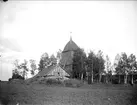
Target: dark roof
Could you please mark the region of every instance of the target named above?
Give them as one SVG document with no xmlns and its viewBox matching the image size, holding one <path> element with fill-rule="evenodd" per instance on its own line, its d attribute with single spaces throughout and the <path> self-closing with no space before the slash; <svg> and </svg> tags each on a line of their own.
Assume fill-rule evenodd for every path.
<svg viewBox="0 0 137 105">
<path fill-rule="evenodd" d="M 45 68 L 36 75 L 37 76 L 46 76 L 48 73 L 49 72 L 55 68 L 57 66 L 53 65 L 55 66 L 50 66 L 46 68 Z"/>
<path fill-rule="evenodd" d="M 73 51 L 79 48 L 76 44 L 71 38 L 70 40 L 66 45 L 64 48 L 63 53 L 70 51 Z"/>
<path fill-rule="evenodd" d="M 62 56 L 60 62 L 61 65 L 71 65 L 73 61 L 73 51 L 77 50 L 79 48 L 76 44 L 72 39 L 71 37 L 70 40 L 66 45 L 64 48 L 63 53 L 62 51 Z"/>
<path fill-rule="evenodd" d="M 38 72 L 38 74 L 37 74 L 33 77 L 26 80 L 26 81 L 31 82 L 36 81 L 38 77 L 42 77 L 47 76 L 49 72 L 53 70 L 57 67 L 59 66 L 60 67 L 65 71 L 60 65 L 55 65 L 53 66 L 49 66 L 49 67 L 42 70 L 43 71 Z M 68 74 L 70 75 L 69 72 Z M 67 73 L 67 72 L 66 71 L 66 73 Z"/>
<path fill-rule="evenodd" d="M 71 52 L 64 52 L 66 53 L 62 53 L 62 59 L 60 60 L 60 64 L 64 66 L 64 65 L 68 65 L 72 64 L 73 60 L 73 58 Z"/>
</svg>

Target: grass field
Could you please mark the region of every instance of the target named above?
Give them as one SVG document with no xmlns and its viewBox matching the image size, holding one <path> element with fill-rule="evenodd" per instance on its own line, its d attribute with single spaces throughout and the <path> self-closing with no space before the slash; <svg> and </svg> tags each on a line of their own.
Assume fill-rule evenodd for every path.
<svg viewBox="0 0 137 105">
<path fill-rule="evenodd" d="M 137 105 L 135 102 L 137 100 L 136 93 L 136 87 L 127 86 L 121 85 L 111 85 L 101 84 L 85 85 L 81 87 L 77 88 L 73 88 L 60 86 L 49 86 L 42 84 L 26 84 L 16 83 L 1 82 L 0 85 L 0 97 L 1 103 L 3 103 L 5 105 L 14 105 L 18 103 L 20 104 L 18 105 Z"/>
</svg>

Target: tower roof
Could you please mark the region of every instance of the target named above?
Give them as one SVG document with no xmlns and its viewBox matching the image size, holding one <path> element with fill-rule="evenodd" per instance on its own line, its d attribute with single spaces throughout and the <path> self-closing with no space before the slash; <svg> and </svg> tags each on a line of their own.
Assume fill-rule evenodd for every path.
<svg viewBox="0 0 137 105">
<path fill-rule="evenodd" d="M 62 56 L 61 61 L 60 59 L 60 64 L 63 65 L 68 65 L 72 64 L 73 54 L 72 56 L 72 51 L 74 51 L 78 49 L 79 48 L 76 44 L 72 39 L 72 37 L 70 37 L 70 41 L 68 42 L 64 48 L 64 49 L 61 56 Z"/>
<path fill-rule="evenodd" d="M 66 45 L 64 48 L 63 52 L 72 51 L 77 50 L 79 48 L 74 41 L 73 41 L 71 36 L 70 35 L 70 40 Z"/>
</svg>

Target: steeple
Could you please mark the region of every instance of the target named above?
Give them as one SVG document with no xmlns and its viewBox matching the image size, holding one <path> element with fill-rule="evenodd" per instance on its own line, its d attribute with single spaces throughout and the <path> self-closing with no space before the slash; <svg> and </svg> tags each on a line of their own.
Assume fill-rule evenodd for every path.
<svg viewBox="0 0 137 105">
<path fill-rule="evenodd" d="M 70 42 L 72 42 L 72 35 L 71 37 L 72 32 L 70 32 Z"/>
<path fill-rule="evenodd" d="M 76 50 L 77 49 L 79 48 L 76 44 L 72 39 L 71 34 L 70 36 L 70 40 L 69 41 L 64 48 L 63 52 Z M 70 33 L 72 33 L 71 31 Z"/>
<path fill-rule="evenodd" d="M 72 36 L 70 36 L 70 40 L 72 43 Z"/>
</svg>

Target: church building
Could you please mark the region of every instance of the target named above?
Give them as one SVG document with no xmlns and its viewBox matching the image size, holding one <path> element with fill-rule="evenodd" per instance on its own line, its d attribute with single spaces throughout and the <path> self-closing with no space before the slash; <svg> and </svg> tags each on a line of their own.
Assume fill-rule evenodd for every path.
<svg viewBox="0 0 137 105">
<path fill-rule="evenodd" d="M 63 80 L 65 80 L 72 76 L 72 69 L 73 59 L 73 55 L 75 50 L 79 49 L 79 48 L 76 44 L 72 39 L 71 37 L 70 40 L 66 45 L 64 48 L 63 52 L 62 50 L 61 58 L 57 64 L 57 65 L 46 67 L 48 68 L 45 68 L 41 71 L 35 76 L 32 78 L 53 78 L 51 79 L 56 78 Z"/>
<path fill-rule="evenodd" d="M 64 48 L 64 50 L 62 52 L 62 56 L 60 61 L 60 65 L 70 76 L 72 72 L 73 55 L 75 50 L 79 49 L 79 48 L 76 43 L 72 40 L 72 37 L 70 37 L 70 41 L 68 42 Z"/>
</svg>

